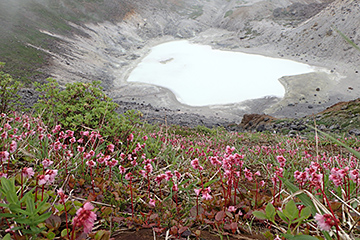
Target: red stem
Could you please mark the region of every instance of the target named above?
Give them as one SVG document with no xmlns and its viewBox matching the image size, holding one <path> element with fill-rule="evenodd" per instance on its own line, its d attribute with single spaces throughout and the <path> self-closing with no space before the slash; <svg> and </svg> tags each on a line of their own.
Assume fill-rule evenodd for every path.
<svg viewBox="0 0 360 240">
<path fill-rule="evenodd" d="M 95 194 L 94 183 L 92 173 L 92 167 L 90 167 L 91 183 L 92 183 L 93 194 Z"/>
<path fill-rule="evenodd" d="M 44 184 L 42 187 L 42 194 L 41 201 L 43 201 L 44 191 Z"/>
<path fill-rule="evenodd" d="M 132 180 L 130 177 L 130 184 L 129 182 L 131 196 L 131 200 L 132 214 L 132 218 L 134 218 L 134 212 L 133 197 L 132 184 Z"/>
<path fill-rule="evenodd" d="M 23 196 L 24 189 L 23 182 L 23 175 L 21 172 L 21 193 L 20 200 Z"/>
<path fill-rule="evenodd" d="M 74 240 L 75 226 L 76 225 L 73 225 L 71 237 L 71 240 Z"/>
<path fill-rule="evenodd" d="M 65 214 L 66 220 L 66 224 L 67 234 L 67 238 L 70 239 L 69 236 L 68 220 L 67 209 L 66 208 L 65 199 L 63 199 L 64 205 Z"/>
</svg>

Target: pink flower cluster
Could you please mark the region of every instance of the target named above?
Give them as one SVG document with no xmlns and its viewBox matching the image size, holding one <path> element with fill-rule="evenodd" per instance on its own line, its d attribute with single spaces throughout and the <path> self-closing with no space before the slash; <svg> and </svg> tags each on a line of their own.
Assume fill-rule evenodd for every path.
<svg viewBox="0 0 360 240">
<path fill-rule="evenodd" d="M 338 220 L 334 218 L 331 214 L 327 214 L 321 215 L 317 213 L 314 218 L 316 221 L 320 229 L 324 231 L 330 231 L 332 226 L 336 226 L 338 222 Z"/>
<path fill-rule="evenodd" d="M 199 196 L 201 192 L 202 196 L 202 199 L 207 200 L 211 200 L 212 198 L 211 194 L 210 196 L 211 188 L 209 187 L 202 189 L 194 189 L 196 195 Z"/>
<path fill-rule="evenodd" d="M 92 204 L 88 202 L 86 202 L 83 206 L 83 207 L 77 210 L 76 215 L 73 219 L 72 222 L 74 228 L 79 229 L 83 227 L 83 232 L 86 234 L 88 234 L 92 229 L 95 221 L 97 217 L 95 213 L 92 211 L 94 208 Z"/>
<path fill-rule="evenodd" d="M 200 166 L 199 161 L 197 158 L 193 160 L 192 159 L 191 164 L 193 168 L 198 170 L 201 171 L 204 169 L 202 168 L 204 167 Z"/>
<path fill-rule="evenodd" d="M 332 180 L 336 187 L 340 186 L 344 184 L 346 180 L 345 178 L 348 177 L 349 171 L 349 167 L 346 167 L 342 169 L 340 169 L 336 167 L 335 167 L 331 169 L 331 175 L 329 177 L 330 180 Z"/>
<path fill-rule="evenodd" d="M 310 188 L 315 188 L 315 190 L 318 190 L 322 188 L 323 178 L 323 174 L 318 172 L 322 171 L 321 170 L 321 166 L 317 163 L 315 162 L 311 162 L 310 166 L 306 168 L 304 172 L 296 171 L 294 172 L 294 176 L 297 182 L 300 186 L 301 187 L 305 186 L 306 183 L 308 183 Z"/>
</svg>

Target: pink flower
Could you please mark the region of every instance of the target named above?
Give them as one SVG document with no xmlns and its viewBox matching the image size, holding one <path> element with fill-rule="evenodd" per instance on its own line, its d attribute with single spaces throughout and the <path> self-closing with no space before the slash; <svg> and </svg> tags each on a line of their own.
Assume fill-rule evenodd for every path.
<svg viewBox="0 0 360 240">
<path fill-rule="evenodd" d="M 56 133 L 60 131 L 61 129 L 61 125 L 56 125 L 54 129 L 51 131 L 54 133 Z"/>
<path fill-rule="evenodd" d="M 81 135 L 85 136 L 89 136 L 89 131 L 83 131 L 85 132 L 80 132 Z"/>
<path fill-rule="evenodd" d="M 11 225 L 10 228 L 6 229 L 5 232 L 10 233 L 14 233 L 14 231 L 12 229 L 16 226 Z"/>
<path fill-rule="evenodd" d="M 17 147 L 17 142 L 13 140 L 12 141 L 10 145 L 10 150 L 9 148 L 10 153 L 12 153 L 16 151 Z"/>
<path fill-rule="evenodd" d="M 191 164 L 194 169 L 198 169 L 199 171 L 203 170 L 203 167 L 199 165 L 199 161 L 197 158 L 193 160 L 192 159 Z"/>
<path fill-rule="evenodd" d="M 314 218 L 317 222 L 318 225 L 321 230 L 326 231 L 330 231 L 332 226 L 334 226 L 336 225 L 338 220 L 334 218 L 331 214 L 327 214 L 321 215 L 317 213 Z"/>
<path fill-rule="evenodd" d="M 113 144 L 109 144 L 107 147 L 108 151 L 113 152 L 114 152 L 115 145 Z"/>
<path fill-rule="evenodd" d="M 165 174 L 166 174 L 166 178 L 164 178 L 168 181 L 171 180 L 172 176 L 173 178 L 173 173 L 170 171 L 166 171 Z"/>
<path fill-rule="evenodd" d="M 0 164 L 2 162 L 6 162 L 8 160 L 9 156 L 9 152 L 5 151 L 1 151 L 0 154 Z"/>
<path fill-rule="evenodd" d="M 246 167 L 244 170 L 244 174 L 248 181 L 252 181 L 253 179 L 253 175 L 250 170 L 249 171 Z"/>
<path fill-rule="evenodd" d="M 203 188 L 202 195 L 202 199 L 207 200 L 211 200 L 212 198 L 212 197 L 209 193 L 211 192 L 211 188 L 209 187 L 204 189 Z"/>
<path fill-rule="evenodd" d="M 132 142 L 134 138 L 134 135 L 132 133 L 127 137 L 127 141 Z"/>
<path fill-rule="evenodd" d="M 90 167 L 95 167 L 96 165 L 96 163 L 92 160 L 88 161 L 87 160 L 86 165 Z"/>
<path fill-rule="evenodd" d="M 66 196 L 61 188 L 57 190 L 57 194 L 59 195 L 60 199 L 59 203 L 60 202 L 62 204 L 66 203 L 65 202 L 65 200 Z"/>
<path fill-rule="evenodd" d="M 54 162 L 48 159 L 44 159 L 42 162 L 43 167 L 46 168 L 52 165 L 53 163 Z"/>
<path fill-rule="evenodd" d="M 153 171 L 153 168 L 151 164 L 150 163 L 146 165 L 145 164 L 145 169 L 148 175 L 150 173 Z"/>
<path fill-rule="evenodd" d="M 55 178 L 58 172 L 58 170 L 52 170 L 48 169 L 45 173 L 46 176 L 49 176 L 47 183 L 50 184 L 54 182 L 55 180 Z"/>
<path fill-rule="evenodd" d="M 28 123 L 24 123 L 23 127 L 28 130 L 30 130 L 30 124 Z"/>
<path fill-rule="evenodd" d="M 77 210 L 76 215 L 73 220 L 72 223 L 75 228 L 82 228 L 83 226 L 83 231 L 86 235 L 87 234 L 92 230 L 94 223 L 96 219 L 97 218 L 95 213 L 92 211 L 94 208 L 92 204 L 88 202 L 86 202 L 83 206 L 83 207 Z"/>
<path fill-rule="evenodd" d="M 209 193 L 205 192 L 203 192 L 202 199 L 207 200 L 211 200 L 212 198 L 212 197 Z"/>
<path fill-rule="evenodd" d="M 235 147 L 233 147 L 227 146 L 226 149 L 226 151 L 228 155 L 232 154 L 232 153 L 235 149 Z"/>
<path fill-rule="evenodd" d="M 138 165 L 137 161 L 136 160 L 135 158 L 132 162 L 131 160 L 131 163 L 134 167 Z"/>
<path fill-rule="evenodd" d="M 156 202 L 155 201 L 154 199 L 150 198 L 149 204 L 150 206 L 155 207 Z"/>
<path fill-rule="evenodd" d="M 155 182 L 156 180 L 157 184 L 161 184 L 161 182 L 164 178 L 165 180 L 167 176 L 166 174 L 161 174 L 155 177 Z"/>
<path fill-rule="evenodd" d="M 202 189 L 194 189 L 196 195 L 199 196 Z"/>
<path fill-rule="evenodd" d="M 118 167 L 121 174 L 124 174 L 126 171 L 124 167 L 120 165 L 119 167 Z"/>
<path fill-rule="evenodd" d="M 259 186 L 262 187 L 265 185 L 265 181 L 263 180 L 259 182 Z"/>
<path fill-rule="evenodd" d="M 355 170 L 351 170 L 350 173 L 350 178 L 354 181 L 356 181 L 360 176 L 359 169 L 353 169 Z"/>
<path fill-rule="evenodd" d="M 41 142 L 44 138 L 46 136 L 43 134 L 39 134 L 38 138 Z"/>
<path fill-rule="evenodd" d="M 63 139 L 67 136 L 66 135 L 62 130 L 59 134 L 59 139 Z"/>
<path fill-rule="evenodd" d="M 8 135 L 9 134 L 5 131 L 1 134 L 1 138 L 6 139 L 7 139 Z"/>
<path fill-rule="evenodd" d="M 215 166 L 220 166 L 221 165 L 221 161 L 218 160 L 218 157 L 214 156 L 216 157 L 210 156 L 212 157 L 209 157 L 211 164 Z"/>
<path fill-rule="evenodd" d="M 38 182 L 39 186 L 46 184 L 49 179 L 49 175 L 39 175 L 38 178 Z"/>
<path fill-rule="evenodd" d="M 89 153 L 90 156 L 93 157 L 95 156 L 95 151 L 94 150 L 90 150 Z"/>
<path fill-rule="evenodd" d="M 66 130 L 66 137 L 68 138 L 72 138 L 74 135 L 74 131 L 70 130 Z"/>
<path fill-rule="evenodd" d="M 3 178 L 7 178 L 7 174 L 2 172 L 0 172 L 0 178 L 5 177 Z"/>
<path fill-rule="evenodd" d="M 109 161 L 108 161 L 106 165 L 110 167 L 110 168 L 116 166 L 118 164 L 118 160 L 115 160 L 114 158 L 112 159 Z"/>
<path fill-rule="evenodd" d="M 282 156 L 277 156 L 276 158 L 278 162 L 280 165 L 280 167 L 284 167 L 285 165 L 286 159 L 281 155 Z"/>
<path fill-rule="evenodd" d="M 55 151 L 57 151 L 61 149 L 62 145 L 60 141 L 58 139 L 53 145 Z"/>
<path fill-rule="evenodd" d="M 125 176 L 126 181 L 127 180 L 131 180 L 132 178 L 132 173 L 127 173 Z"/>
<path fill-rule="evenodd" d="M 140 170 L 139 172 L 145 179 L 147 176 L 147 174 L 145 170 Z"/>
<path fill-rule="evenodd" d="M 77 146 L 77 151 L 80 152 L 84 152 L 85 148 L 80 146 Z"/>
<path fill-rule="evenodd" d="M 236 207 L 234 206 L 229 206 L 228 209 L 229 212 L 235 212 L 236 211 Z"/>
<path fill-rule="evenodd" d="M 179 190 L 177 184 L 174 184 L 172 188 L 173 191 L 177 192 Z"/>
<path fill-rule="evenodd" d="M 22 171 L 23 178 L 24 177 L 30 177 L 34 176 L 35 173 L 32 168 L 24 167 Z"/>
</svg>

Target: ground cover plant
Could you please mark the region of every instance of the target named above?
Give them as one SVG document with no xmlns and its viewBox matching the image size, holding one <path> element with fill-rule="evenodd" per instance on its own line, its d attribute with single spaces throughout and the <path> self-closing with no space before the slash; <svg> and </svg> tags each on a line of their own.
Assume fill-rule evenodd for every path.
<svg viewBox="0 0 360 240">
<path fill-rule="evenodd" d="M 137 119 L 137 114 L 133 113 L 120 117 L 115 131 L 106 130 L 107 118 L 114 120 L 113 109 L 104 107 L 92 114 L 102 120 L 92 125 L 88 122 L 72 125 L 73 118 L 55 118 L 54 112 L 39 108 L 38 112 L 27 114 L 11 111 L 0 114 L 0 235 L 5 239 L 106 239 L 115 238 L 124 230 L 152 229 L 156 239 L 201 239 L 202 232 L 209 231 L 225 240 L 232 236 L 262 234 L 264 239 L 356 239 L 359 233 L 359 187 L 360 183 L 359 160 L 356 153 L 360 148 L 360 142 L 355 138 L 332 139 L 319 133 L 310 135 L 305 139 L 267 133 L 248 133 L 228 132 L 221 128 L 211 129 L 200 127 L 193 129 L 176 126 L 162 126 L 148 125 Z M 43 89 L 44 97 L 39 103 L 42 107 L 54 97 L 66 96 L 74 92 L 83 98 L 74 103 L 62 101 L 63 106 L 47 103 L 48 107 L 65 107 L 68 117 L 73 113 L 69 105 L 81 103 L 92 109 L 92 104 L 99 106 L 109 106 L 108 101 L 99 91 L 87 91 L 93 85 L 73 84 L 61 93 L 46 85 Z M 351 146 L 354 151 L 350 152 L 342 145 Z"/>
<path fill-rule="evenodd" d="M 1 202 L 3 234 L 7 231 L 16 239 L 33 236 L 53 239 L 58 236 L 71 239 L 82 238 L 92 230 L 95 219 L 99 230 L 92 237 L 98 239 L 108 236 L 122 226 L 130 229 L 151 228 L 159 234 L 169 231 L 169 235 L 179 238 L 191 232 L 194 238 L 201 233 L 202 225 L 210 226 L 212 230 L 223 236 L 239 232 L 248 233 L 270 227 L 264 234 L 273 240 L 276 235 L 293 237 L 301 232 L 316 236 L 329 232 L 340 239 L 356 233 L 359 182 L 358 159 L 326 141 L 316 152 L 311 141 L 271 135 L 228 133 L 221 131 L 204 134 L 188 129 L 157 127 L 140 127 L 128 135 L 125 142 L 109 142 L 97 132 L 81 131 L 77 133 L 57 125 L 53 128 L 46 127 L 40 118 L 14 113 L 9 115 L 1 114 L 1 149 Z M 82 211 L 91 220 L 83 219 L 89 224 L 78 223 Z M 304 199 L 304 194 L 310 198 L 310 202 Z"/>
</svg>

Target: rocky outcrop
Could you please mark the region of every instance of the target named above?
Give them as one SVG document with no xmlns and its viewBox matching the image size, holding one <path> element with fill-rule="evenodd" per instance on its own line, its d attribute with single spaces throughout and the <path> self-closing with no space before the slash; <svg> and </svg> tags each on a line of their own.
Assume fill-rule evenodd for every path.
<svg viewBox="0 0 360 240">
<path fill-rule="evenodd" d="M 268 115 L 258 114 L 245 114 L 242 119 L 241 123 L 238 125 L 239 129 L 239 130 L 252 131 L 256 131 L 261 132 L 266 130 L 270 130 L 272 127 L 273 121 L 276 119 L 273 117 Z"/>
</svg>

